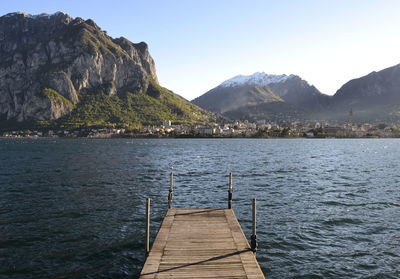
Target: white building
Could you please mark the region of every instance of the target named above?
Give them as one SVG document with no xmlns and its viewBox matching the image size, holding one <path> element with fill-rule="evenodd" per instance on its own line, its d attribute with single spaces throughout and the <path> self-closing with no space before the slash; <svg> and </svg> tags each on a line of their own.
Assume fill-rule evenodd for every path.
<svg viewBox="0 0 400 279">
<path fill-rule="evenodd" d="M 171 121 L 169 120 L 164 120 L 162 124 L 163 127 L 166 128 L 170 127 L 171 125 Z"/>
</svg>

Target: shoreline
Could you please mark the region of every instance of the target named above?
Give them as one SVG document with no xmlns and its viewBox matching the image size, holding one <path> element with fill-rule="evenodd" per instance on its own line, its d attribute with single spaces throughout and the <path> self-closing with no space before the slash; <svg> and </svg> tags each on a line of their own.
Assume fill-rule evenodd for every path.
<svg viewBox="0 0 400 279">
<path fill-rule="evenodd" d="M 0 139 L 94 139 L 92 140 L 101 139 L 217 139 L 215 140 L 222 139 L 312 139 L 373 139 L 400 139 L 400 137 L 380 137 L 376 136 L 354 137 L 261 137 L 253 136 L 228 136 L 224 137 L 220 136 L 54 136 L 0 136 Z"/>
</svg>

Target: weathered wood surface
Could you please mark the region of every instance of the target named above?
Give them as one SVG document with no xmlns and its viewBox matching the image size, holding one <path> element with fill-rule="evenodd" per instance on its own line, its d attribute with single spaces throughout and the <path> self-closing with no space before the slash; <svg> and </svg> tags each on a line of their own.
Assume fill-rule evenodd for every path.
<svg viewBox="0 0 400 279">
<path fill-rule="evenodd" d="M 169 209 L 167 213 L 151 250 L 140 275 L 140 279 L 172 278 L 265 278 L 236 218 L 232 209 Z"/>
</svg>

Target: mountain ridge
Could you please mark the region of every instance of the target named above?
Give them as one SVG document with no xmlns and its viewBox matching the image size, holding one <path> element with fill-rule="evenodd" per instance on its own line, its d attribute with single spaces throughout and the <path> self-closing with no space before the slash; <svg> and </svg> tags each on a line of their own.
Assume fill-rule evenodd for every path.
<svg viewBox="0 0 400 279">
<path fill-rule="evenodd" d="M 372 72 L 366 75 L 351 80 L 347 82 L 338 89 L 333 98 L 329 108 L 329 116 L 339 119 L 343 118 L 344 112 L 352 110 L 354 120 L 364 122 L 391 122 L 395 123 L 400 121 L 400 63 L 381 70 Z"/>
<path fill-rule="evenodd" d="M 280 117 L 284 120 L 291 119 L 296 119 L 300 121 L 311 120 L 332 120 L 347 121 L 349 110 L 353 114 L 352 119 L 361 122 L 377 122 L 384 121 L 395 122 L 400 121 L 400 64 L 398 64 L 378 71 L 374 71 L 364 76 L 350 80 L 339 88 L 334 95 L 330 96 L 322 93 L 315 87 L 296 75 L 270 75 L 258 72 L 248 76 L 239 75 L 227 80 L 191 101 L 202 107 L 229 117 L 238 117 L 251 120 L 266 119 L 276 119 Z M 252 97 L 259 102 L 250 103 L 246 102 L 240 102 L 241 98 L 237 98 L 238 90 L 242 96 L 247 94 L 256 87 L 255 85 L 263 85 L 265 90 L 288 105 L 283 105 L 278 102 L 269 102 L 260 98 Z M 230 98 L 237 99 L 236 105 L 225 106 L 233 102 Z"/>
</svg>

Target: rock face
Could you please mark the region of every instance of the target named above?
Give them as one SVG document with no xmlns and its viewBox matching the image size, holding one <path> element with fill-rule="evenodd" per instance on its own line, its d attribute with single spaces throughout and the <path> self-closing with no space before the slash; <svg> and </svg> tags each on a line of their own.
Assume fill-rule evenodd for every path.
<svg viewBox="0 0 400 279">
<path fill-rule="evenodd" d="M 225 81 L 218 86 L 192 101 L 195 104 L 216 113 L 235 118 L 242 118 L 254 120 L 261 119 L 272 119 L 276 120 L 278 116 L 286 120 L 282 115 L 286 115 L 290 118 L 295 118 L 304 117 L 306 111 L 315 112 L 327 107 L 332 97 L 323 94 L 313 86 L 309 85 L 306 81 L 295 75 L 270 75 L 263 73 L 256 73 L 249 76 L 237 76 Z"/>
<path fill-rule="evenodd" d="M 81 93 L 101 92 L 108 95 L 113 95 L 123 91 L 138 92 L 146 92 L 150 81 L 158 84 L 154 63 L 149 53 L 147 45 L 143 42 L 135 44 L 124 38 L 112 39 L 91 20 L 75 19 L 64 13 L 59 12 L 51 15 L 43 14 L 34 16 L 26 13 L 13 13 L 0 17 L 0 120 L 53 120 L 70 113 L 79 102 Z"/>
</svg>

